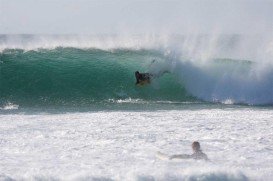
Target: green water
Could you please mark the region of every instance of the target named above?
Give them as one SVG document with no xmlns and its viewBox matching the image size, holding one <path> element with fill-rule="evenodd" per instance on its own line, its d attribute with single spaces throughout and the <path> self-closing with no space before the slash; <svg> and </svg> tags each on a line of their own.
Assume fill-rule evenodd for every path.
<svg viewBox="0 0 273 181">
<path fill-rule="evenodd" d="M 167 58 L 159 52 L 155 51 L 139 50 L 125 50 L 105 51 L 92 49 L 58 48 L 51 50 L 44 50 L 44 49 L 33 51 L 13 50 L 6 50 L 1 53 L 0 74 L 0 103 L 3 105 L 10 102 L 14 104 L 20 105 L 20 107 L 38 107 L 79 106 L 83 107 L 104 105 L 108 103 L 113 103 L 118 100 L 134 100 L 147 102 L 166 101 L 178 102 L 197 101 L 186 92 L 183 86 L 179 83 L 174 75 L 170 74 L 166 74 L 153 81 L 151 85 L 140 87 L 136 86 L 134 74 L 136 70 L 143 72 L 147 71 L 152 60 L 163 61 Z"/>
</svg>

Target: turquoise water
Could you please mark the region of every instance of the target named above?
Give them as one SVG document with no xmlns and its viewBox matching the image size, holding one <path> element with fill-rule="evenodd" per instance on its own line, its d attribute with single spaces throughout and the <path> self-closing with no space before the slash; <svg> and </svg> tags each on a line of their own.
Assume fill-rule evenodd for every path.
<svg viewBox="0 0 273 181">
<path fill-rule="evenodd" d="M 87 106 L 111 103 L 122 100 L 126 102 L 144 103 L 162 101 L 181 102 L 185 102 L 189 101 L 194 102 L 200 101 L 189 95 L 173 74 L 166 74 L 154 80 L 151 85 L 139 87 L 135 85 L 134 71 L 138 70 L 142 72 L 146 71 L 153 59 L 158 61 L 167 59 L 160 52 L 154 51 L 138 50 L 140 51 L 125 50 L 105 51 L 93 49 L 89 49 L 85 50 L 72 48 L 58 48 L 51 50 L 26 51 L 20 50 L 6 50 L 1 53 L 1 75 L 0 79 L 1 85 L 0 89 L 1 95 L 1 105 L 10 102 L 25 107 L 56 106 Z"/>
</svg>

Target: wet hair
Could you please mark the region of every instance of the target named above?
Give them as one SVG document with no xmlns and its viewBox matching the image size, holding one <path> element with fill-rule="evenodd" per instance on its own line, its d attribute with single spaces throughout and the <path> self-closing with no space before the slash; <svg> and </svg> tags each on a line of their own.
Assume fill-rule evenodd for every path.
<svg viewBox="0 0 273 181">
<path fill-rule="evenodd" d="M 200 144 L 199 142 L 195 141 L 192 143 L 192 146 L 193 150 L 197 150 L 197 151 L 201 149 Z"/>
</svg>

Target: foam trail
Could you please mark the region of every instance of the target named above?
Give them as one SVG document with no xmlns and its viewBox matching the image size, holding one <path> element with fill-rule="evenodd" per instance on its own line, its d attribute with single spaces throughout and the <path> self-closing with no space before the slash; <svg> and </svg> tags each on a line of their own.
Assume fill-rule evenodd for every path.
<svg viewBox="0 0 273 181">
<path fill-rule="evenodd" d="M 123 49 L 132 49 L 136 50 L 143 49 L 157 49 L 161 50 L 165 53 L 174 52 L 178 55 L 179 54 L 185 59 L 190 59 L 194 61 L 199 61 L 214 58 L 226 58 L 242 60 L 247 60 L 259 62 L 263 61 L 272 62 L 273 52 L 273 37 L 272 33 L 261 35 L 223 34 L 214 33 L 212 34 L 187 34 L 183 35 L 161 34 L 123 35 L 0 35 L 0 50 L 11 49 L 36 50 L 39 49 L 53 49 L 57 47 L 91 48 L 104 50 Z"/>
</svg>

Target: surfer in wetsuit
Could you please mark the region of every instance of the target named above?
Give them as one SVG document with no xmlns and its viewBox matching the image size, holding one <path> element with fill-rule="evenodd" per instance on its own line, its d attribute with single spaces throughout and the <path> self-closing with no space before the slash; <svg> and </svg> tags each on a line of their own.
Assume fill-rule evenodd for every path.
<svg viewBox="0 0 273 181">
<path fill-rule="evenodd" d="M 136 81 L 136 85 L 142 85 L 150 83 L 152 75 L 153 74 L 147 73 L 139 73 L 139 71 L 136 71 L 135 73 Z"/>
<path fill-rule="evenodd" d="M 204 160 L 208 161 L 209 160 L 206 154 L 202 152 L 200 145 L 200 143 L 196 141 L 192 143 L 193 154 L 189 155 L 188 154 L 174 155 L 170 156 L 169 160 L 170 159 L 191 159 L 200 160 Z"/>
</svg>

